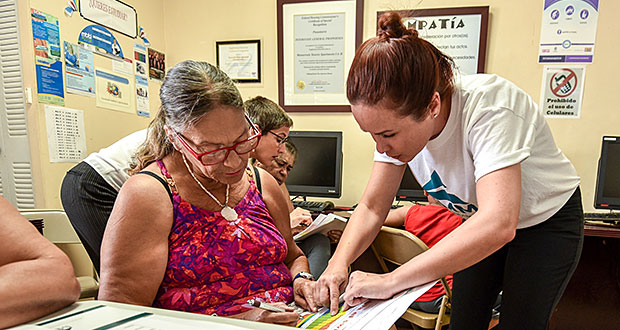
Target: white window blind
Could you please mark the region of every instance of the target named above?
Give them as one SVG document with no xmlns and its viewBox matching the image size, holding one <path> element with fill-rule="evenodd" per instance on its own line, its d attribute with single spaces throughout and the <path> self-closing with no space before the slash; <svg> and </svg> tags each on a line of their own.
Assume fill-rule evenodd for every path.
<svg viewBox="0 0 620 330">
<path fill-rule="evenodd" d="M 26 113 L 23 90 L 23 79 L 21 63 L 21 52 L 19 38 L 17 0 L 0 0 L 0 126 L 1 130 L 0 139 L 0 193 L 15 206 L 20 209 L 35 208 L 30 152 L 27 129 Z"/>
</svg>

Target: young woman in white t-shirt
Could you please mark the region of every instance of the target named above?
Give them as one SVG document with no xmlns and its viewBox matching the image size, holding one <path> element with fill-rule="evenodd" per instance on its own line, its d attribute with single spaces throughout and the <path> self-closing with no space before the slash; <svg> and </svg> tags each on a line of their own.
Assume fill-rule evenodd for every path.
<svg viewBox="0 0 620 330">
<path fill-rule="evenodd" d="M 550 130 L 537 106 L 526 93 L 505 79 L 494 75 L 459 76 L 454 73 L 452 60 L 427 41 L 419 38 L 416 31 L 406 29 L 397 13 L 389 13 L 380 18 L 378 36 L 366 41 L 356 52 L 347 80 L 347 96 L 352 106 L 352 113 L 362 130 L 371 134 L 376 143 L 375 161 L 367 187 L 358 206 L 350 219 L 336 251 L 315 289 L 315 295 L 335 313 L 342 290 L 347 305 L 356 305 L 368 299 L 387 298 L 405 289 L 433 281 L 444 275 L 454 273 L 454 293 L 451 316 L 451 329 L 487 329 L 493 303 L 499 292 L 503 290 L 500 324 L 501 329 L 546 329 L 552 312 L 577 265 L 583 241 L 583 218 L 578 177 L 574 168 L 554 143 Z M 347 268 L 372 242 L 387 215 L 405 169 L 409 165 L 422 187 L 447 208 L 465 219 L 464 223 L 429 250 L 390 273 L 378 274 L 355 272 L 348 276 Z"/>
</svg>

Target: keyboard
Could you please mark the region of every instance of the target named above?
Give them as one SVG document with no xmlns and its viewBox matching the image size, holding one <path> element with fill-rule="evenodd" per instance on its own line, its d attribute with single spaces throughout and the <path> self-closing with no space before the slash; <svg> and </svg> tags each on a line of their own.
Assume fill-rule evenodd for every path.
<svg viewBox="0 0 620 330">
<path fill-rule="evenodd" d="M 587 212 L 585 213 L 584 214 L 584 220 L 602 221 L 607 222 L 620 222 L 620 213 L 612 213 L 608 212 L 606 213 L 600 212 L 594 213 L 596 212 Z"/>
<path fill-rule="evenodd" d="M 313 201 L 293 200 L 292 202 L 294 207 L 299 207 L 307 210 L 313 212 L 321 212 L 327 209 L 333 208 L 334 204 L 331 202 L 327 201 L 325 202 Z"/>
</svg>

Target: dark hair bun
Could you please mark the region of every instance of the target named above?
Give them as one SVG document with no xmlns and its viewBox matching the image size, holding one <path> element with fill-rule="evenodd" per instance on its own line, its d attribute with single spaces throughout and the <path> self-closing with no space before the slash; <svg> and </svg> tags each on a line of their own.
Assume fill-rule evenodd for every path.
<svg viewBox="0 0 620 330">
<path fill-rule="evenodd" d="M 378 30 L 377 34 L 379 37 L 392 38 L 401 38 L 405 36 L 412 36 L 417 37 L 417 31 L 413 29 L 407 29 L 403 23 L 400 15 L 396 12 L 387 12 L 380 17 L 378 23 Z"/>
</svg>

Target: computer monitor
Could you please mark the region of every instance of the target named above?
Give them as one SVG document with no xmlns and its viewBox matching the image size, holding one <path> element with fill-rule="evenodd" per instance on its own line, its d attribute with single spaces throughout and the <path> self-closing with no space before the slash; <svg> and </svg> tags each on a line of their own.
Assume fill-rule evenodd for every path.
<svg viewBox="0 0 620 330">
<path fill-rule="evenodd" d="M 402 201 L 424 202 L 428 200 L 427 199 L 422 188 L 413 175 L 409 166 L 406 166 L 405 172 L 402 179 L 401 183 L 396 195 L 396 201 Z"/>
<path fill-rule="evenodd" d="M 600 209 L 620 210 L 620 136 L 603 136 L 601 154 L 599 159 L 596 184 L 594 208 Z"/>
<path fill-rule="evenodd" d="M 296 195 L 312 197 L 340 197 L 342 188 L 342 132 L 312 131 L 291 131 L 289 135 L 290 140 L 294 143 L 298 150 L 298 158 L 285 183 L 290 195 Z"/>
</svg>

